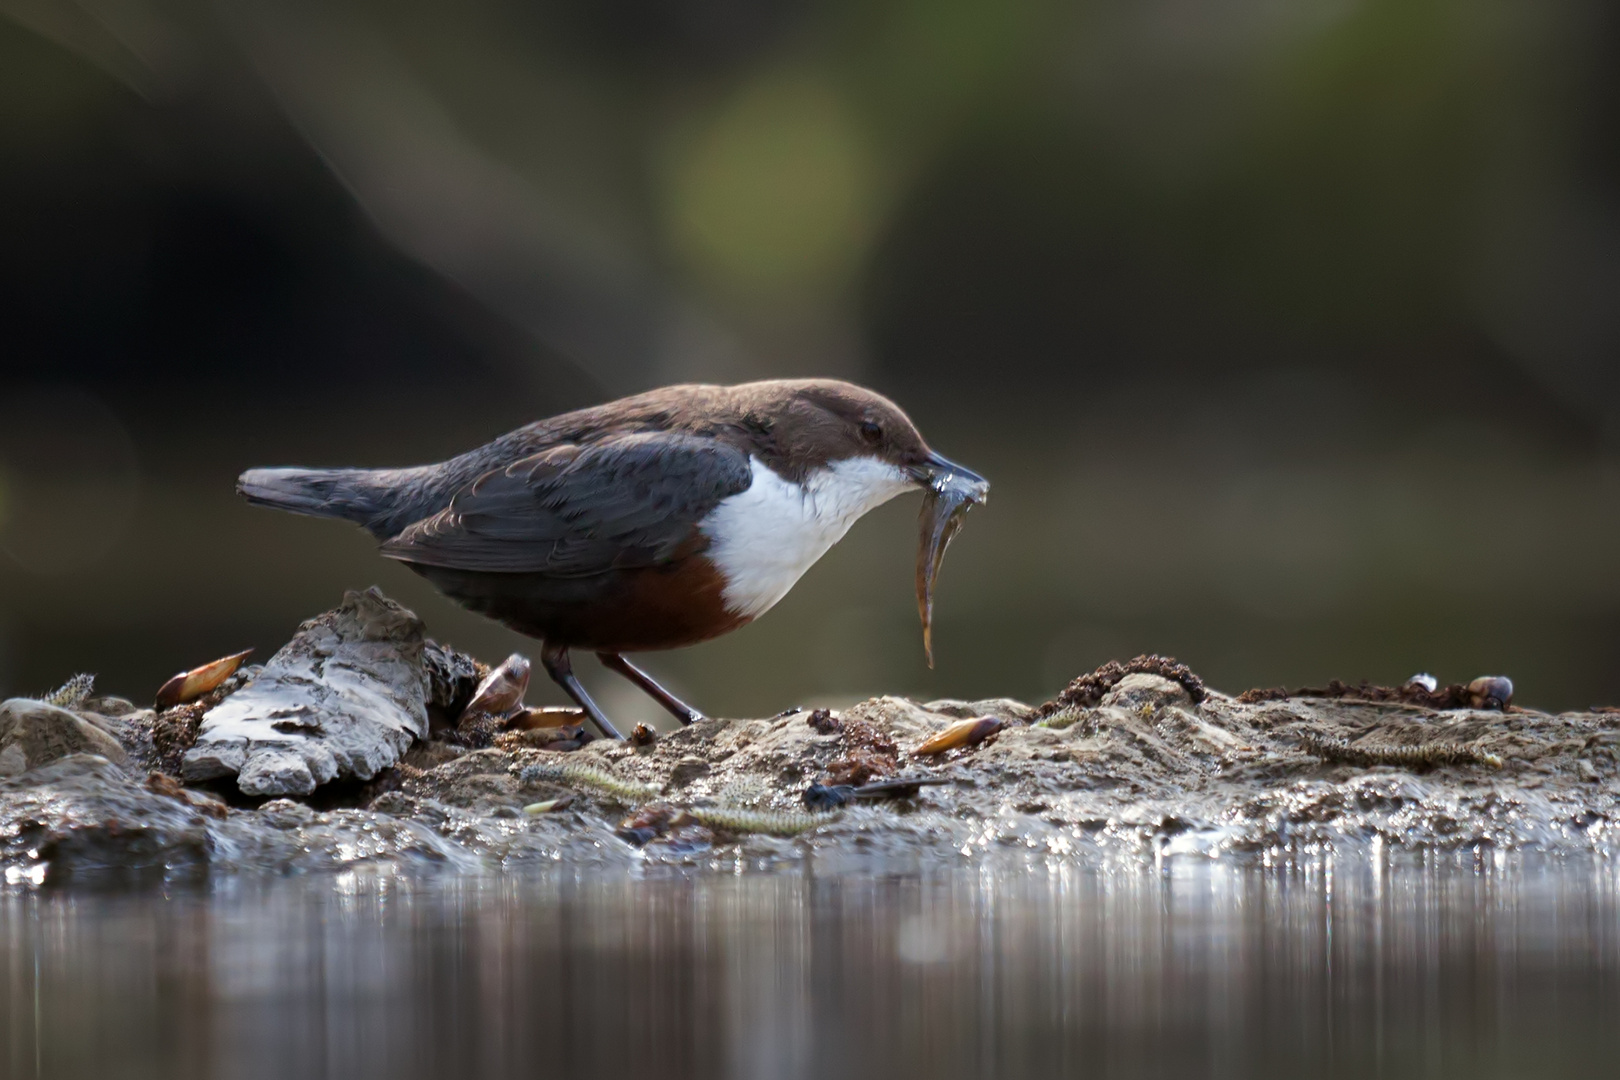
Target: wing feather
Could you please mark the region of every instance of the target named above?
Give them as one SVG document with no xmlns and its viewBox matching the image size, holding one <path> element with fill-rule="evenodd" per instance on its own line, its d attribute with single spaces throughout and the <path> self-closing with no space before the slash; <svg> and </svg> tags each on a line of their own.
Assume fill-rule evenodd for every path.
<svg viewBox="0 0 1620 1080">
<path fill-rule="evenodd" d="M 382 554 L 403 561 L 475 571 L 544 573 L 561 577 L 587 576 L 619 569 L 656 566 L 694 550 L 705 541 L 695 525 L 724 498 L 748 488 L 753 477 L 745 453 L 717 439 L 687 434 L 642 432 L 584 445 L 564 443 L 485 473 L 455 495 L 447 509 L 411 525 L 381 546 Z"/>
</svg>

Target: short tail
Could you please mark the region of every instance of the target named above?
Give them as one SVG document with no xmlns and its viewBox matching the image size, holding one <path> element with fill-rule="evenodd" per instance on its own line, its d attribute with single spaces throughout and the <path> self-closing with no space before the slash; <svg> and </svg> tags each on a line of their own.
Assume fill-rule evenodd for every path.
<svg viewBox="0 0 1620 1080">
<path fill-rule="evenodd" d="M 372 528 L 379 518 L 386 516 L 389 508 L 381 504 L 384 493 L 371 479 L 371 469 L 311 469 L 291 467 L 249 469 L 237 480 L 237 491 L 251 503 L 305 515 L 345 519 Z"/>
</svg>

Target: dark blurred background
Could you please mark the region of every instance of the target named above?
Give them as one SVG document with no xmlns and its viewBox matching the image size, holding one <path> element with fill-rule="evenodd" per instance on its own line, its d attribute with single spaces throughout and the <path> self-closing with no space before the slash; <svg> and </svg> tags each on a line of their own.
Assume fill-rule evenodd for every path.
<svg viewBox="0 0 1620 1080">
<path fill-rule="evenodd" d="M 490 659 L 534 646 L 447 603 L 349 527 L 246 508 L 231 487 L 242 467 L 272 464 L 399 464 L 438 460 L 528 420 L 668 382 L 821 373 L 867 382 L 903 403 L 935 445 L 993 478 L 994 501 L 970 520 L 941 575 L 936 672 L 925 668 L 911 590 L 916 500 L 900 500 L 861 523 L 768 618 L 734 636 L 648 663 L 710 712 L 753 715 L 878 692 L 1043 698 L 1100 661 L 1150 650 L 1176 654 L 1222 689 L 1349 678 L 1513 676 L 1521 703 L 1556 708 L 1620 701 L 1620 14 L 1612 0 L 859 0 L 0 0 L 0 692 L 40 691 L 86 669 L 108 690 L 144 698 L 172 671 L 253 644 L 262 659 L 345 589 L 375 583 L 422 614 L 434 635 Z M 585 677 L 626 720 L 649 706 L 587 663 Z"/>
</svg>

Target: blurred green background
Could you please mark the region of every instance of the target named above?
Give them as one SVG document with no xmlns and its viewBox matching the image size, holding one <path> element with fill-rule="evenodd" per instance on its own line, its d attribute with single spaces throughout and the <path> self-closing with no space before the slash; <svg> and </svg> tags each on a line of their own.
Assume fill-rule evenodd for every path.
<svg viewBox="0 0 1620 1080">
<path fill-rule="evenodd" d="M 742 715 L 881 692 L 1043 698 L 1100 661 L 1151 650 L 1177 655 L 1222 689 L 1349 678 L 1513 676 L 1522 703 L 1559 709 L 1620 700 L 1620 8 L 1607 0 L 1148 0 L 1128 4 L 1029 0 L 324 0 L 0 0 L 0 692 L 40 691 L 86 669 L 108 690 L 144 698 L 172 671 L 253 644 L 261 661 L 305 618 L 372 582 L 415 609 L 438 637 L 491 660 L 533 644 L 460 611 L 347 526 L 246 508 L 231 490 L 241 468 L 272 464 L 406 464 L 440 459 L 531 419 L 672 381 L 818 373 L 860 380 L 896 397 L 938 448 L 992 477 L 993 501 L 970 519 L 941 576 L 935 672 L 924 665 L 911 588 L 916 499 L 874 512 L 755 627 L 647 664 L 709 712 Z M 650 716 L 645 701 L 586 662 L 583 676 L 625 720 Z"/>
</svg>

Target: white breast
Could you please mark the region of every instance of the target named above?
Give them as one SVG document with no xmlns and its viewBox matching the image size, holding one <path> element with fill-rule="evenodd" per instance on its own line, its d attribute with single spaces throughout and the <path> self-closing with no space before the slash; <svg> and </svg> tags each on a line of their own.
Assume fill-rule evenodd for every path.
<svg viewBox="0 0 1620 1080">
<path fill-rule="evenodd" d="M 875 458 L 861 457 L 836 462 L 807 476 L 802 485 L 785 479 L 754 458 L 750 459 L 753 480 L 749 489 L 723 500 L 698 526 L 712 541 L 707 554 L 728 581 L 723 598 L 729 611 L 753 619 L 776 604 L 806 571 L 865 513 L 916 485 L 899 468 Z"/>
</svg>

